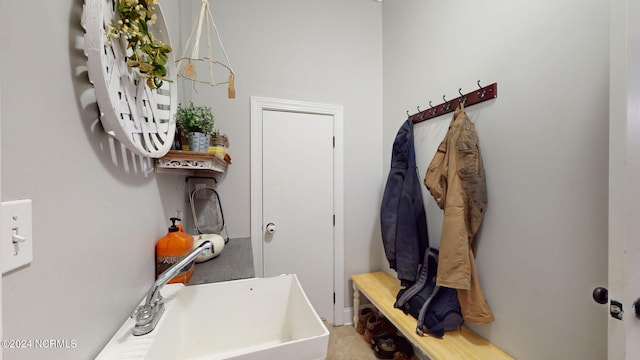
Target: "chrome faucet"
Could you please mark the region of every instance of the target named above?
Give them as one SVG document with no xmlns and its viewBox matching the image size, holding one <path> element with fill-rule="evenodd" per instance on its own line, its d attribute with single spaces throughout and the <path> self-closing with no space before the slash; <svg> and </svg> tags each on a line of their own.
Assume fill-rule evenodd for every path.
<svg viewBox="0 0 640 360">
<path fill-rule="evenodd" d="M 135 316 L 136 322 L 133 331 L 133 335 L 138 336 L 147 334 L 154 329 L 164 311 L 164 302 L 159 290 L 181 270 L 195 259 L 202 251 L 210 250 L 212 254 L 214 250 L 213 245 L 210 241 L 205 241 L 189 253 L 186 257 L 163 272 L 154 283 L 149 290 L 144 303 L 138 307 L 132 316 Z"/>
</svg>

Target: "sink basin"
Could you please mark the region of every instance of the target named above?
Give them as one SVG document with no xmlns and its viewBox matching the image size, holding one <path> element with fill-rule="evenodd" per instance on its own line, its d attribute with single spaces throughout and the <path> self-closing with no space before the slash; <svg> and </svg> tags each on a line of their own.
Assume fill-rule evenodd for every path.
<svg viewBox="0 0 640 360">
<path fill-rule="evenodd" d="M 161 291 L 165 301 L 165 311 L 155 329 L 147 335 L 133 336 L 134 319 L 128 319 L 113 337 L 98 356 L 99 360 L 115 359 L 192 360 L 235 359 L 276 360 L 293 358 L 300 359 L 326 359 L 329 333 L 307 298 L 295 275 L 282 275 L 269 278 L 257 278 L 184 287 L 182 284 L 167 284 Z"/>
</svg>

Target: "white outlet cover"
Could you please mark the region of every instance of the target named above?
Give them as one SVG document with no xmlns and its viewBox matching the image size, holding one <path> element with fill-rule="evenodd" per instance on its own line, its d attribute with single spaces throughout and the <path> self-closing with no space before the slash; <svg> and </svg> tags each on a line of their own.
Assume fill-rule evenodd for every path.
<svg viewBox="0 0 640 360">
<path fill-rule="evenodd" d="M 32 216 L 32 202 L 29 198 L 24 200 L 6 201 L 1 203 L 0 218 L 1 218 L 0 229 L 1 254 L 2 258 L 1 262 L 3 274 L 32 262 L 33 258 Z M 13 237 L 14 231 L 20 237 L 25 240 L 14 245 Z"/>
</svg>

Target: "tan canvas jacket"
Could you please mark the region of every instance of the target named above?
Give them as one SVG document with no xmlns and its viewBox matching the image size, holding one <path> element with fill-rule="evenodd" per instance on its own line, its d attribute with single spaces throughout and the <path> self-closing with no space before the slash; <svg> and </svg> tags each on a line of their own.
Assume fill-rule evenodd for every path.
<svg viewBox="0 0 640 360">
<path fill-rule="evenodd" d="M 468 323 L 489 323 L 495 319 L 480 287 L 472 247 L 474 241 L 487 208 L 487 196 L 485 175 L 475 126 L 467 117 L 462 104 L 455 111 L 448 131 L 430 164 L 425 175 L 424 183 L 438 204 L 444 211 L 444 219 L 442 229 L 438 262 L 437 285 L 456 288 L 464 319 Z"/>
</svg>

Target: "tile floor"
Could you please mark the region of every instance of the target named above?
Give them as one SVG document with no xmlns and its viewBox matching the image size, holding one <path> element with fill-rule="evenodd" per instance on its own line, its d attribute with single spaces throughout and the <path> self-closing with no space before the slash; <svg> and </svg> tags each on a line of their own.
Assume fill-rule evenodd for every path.
<svg viewBox="0 0 640 360">
<path fill-rule="evenodd" d="M 337 326 L 335 327 L 325 322 L 325 326 L 329 329 L 330 333 L 329 343 L 327 356 L 327 360 L 362 360 L 377 359 L 374 352 L 367 343 L 362 335 L 358 334 L 353 325 Z M 411 359 L 418 359 L 415 355 Z"/>
<path fill-rule="evenodd" d="M 335 327 L 329 324 L 325 323 L 330 332 L 328 352 L 327 360 L 360 360 L 377 359 L 369 344 L 365 341 L 362 335 L 358 334 L 353 325 L 337 326 Z"/>
</svg>

